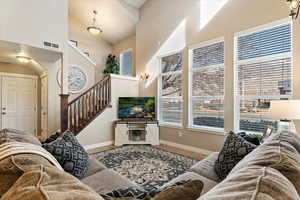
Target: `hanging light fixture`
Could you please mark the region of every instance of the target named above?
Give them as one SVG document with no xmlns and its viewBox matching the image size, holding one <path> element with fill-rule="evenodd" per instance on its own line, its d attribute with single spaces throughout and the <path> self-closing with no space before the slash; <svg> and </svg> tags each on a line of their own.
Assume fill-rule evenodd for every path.
<svg viewBox="0 0 300 200">
<path fill-rule="evenodd" d="M 94 10 L 93 13 L 94 14 L 93 21 L 91 26 L 87 27 L 87 31 L 91 33 L 93 35 L 97 35 L 103 32 L 101 28 L 97 27 L 97 23 L 96 25 L 97 22 L 96 17 L 98 13 L 96 13 L 98 12 Z"/>
<path fill-rule="evenodd" d="M 287 1 L 290 5 L 290 11 L 291 11 L 290 15 L 293 19 L 297 19 L 298 15 L 299 15 L 300 7 L 300 0 L 287 0 Z"/>
</svg>

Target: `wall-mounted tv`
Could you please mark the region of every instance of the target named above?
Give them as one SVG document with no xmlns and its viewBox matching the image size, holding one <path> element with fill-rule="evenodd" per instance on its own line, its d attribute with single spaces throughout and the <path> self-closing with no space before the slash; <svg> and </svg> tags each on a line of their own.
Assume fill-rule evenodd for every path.
<svg viewBox="0 0 300 200">
<path fill-rule="evenodd" d="M 118 116 L 119 119 L 155 119 L 156 117 L 155 104 L 155 97 L 119 97 L 119 101 Z"/>
</svg>

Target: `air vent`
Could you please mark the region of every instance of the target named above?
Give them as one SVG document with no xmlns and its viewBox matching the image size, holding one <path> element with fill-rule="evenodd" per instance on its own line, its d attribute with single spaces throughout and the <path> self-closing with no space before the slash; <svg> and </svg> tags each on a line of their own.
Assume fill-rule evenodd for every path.
<svg viewBox="0 0 300 200">
<path fill-rule="evenodd" d="M 57 48 L 58 49 L 59 48 L 59 44 L 52 43 L 50 42 L 44 41 L 44 46 L 52 48 Z"/>
</svg>

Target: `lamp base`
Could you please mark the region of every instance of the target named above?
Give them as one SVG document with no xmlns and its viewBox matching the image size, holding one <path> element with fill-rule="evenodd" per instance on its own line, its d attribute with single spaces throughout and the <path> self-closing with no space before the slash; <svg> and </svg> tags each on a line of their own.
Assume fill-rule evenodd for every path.
<svg viewBox="0 0 300 200">
<path fill-rule="evenodd" d="M 283 131 L 292 132 L 292 133 L 296 133 L 296 128 L 294 123 L 293 122 L 293 121 L 284 120 L 280 120 L 278 124 L 278 130 L 277 132 L 279 133 Z"/>
</svg>

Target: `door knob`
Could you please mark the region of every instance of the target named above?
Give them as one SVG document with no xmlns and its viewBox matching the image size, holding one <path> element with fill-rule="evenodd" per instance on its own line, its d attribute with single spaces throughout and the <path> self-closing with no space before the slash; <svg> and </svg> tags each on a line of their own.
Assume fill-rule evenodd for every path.
<svg viewBox="0 0 300 200">
<path fill-rule="evenodd" d="M 6 110 L 6 108 L 4 107 L 1 109 Z"/>
<path fill-rule="evenodd" d="M 2 115 L 6 115 L 6 113 L 4 112 L 2 112 Z"/>
</svg>

